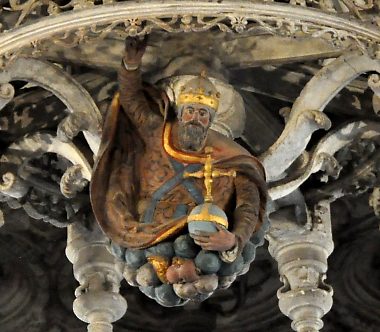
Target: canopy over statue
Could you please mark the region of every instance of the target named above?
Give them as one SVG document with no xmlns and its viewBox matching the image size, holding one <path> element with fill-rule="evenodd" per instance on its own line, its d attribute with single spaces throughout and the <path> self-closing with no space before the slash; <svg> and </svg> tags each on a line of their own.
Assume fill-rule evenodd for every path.
<svg viewBox="0 0 380 332">
<path fill-rule="evenodd" d="M 163 305 L 171 306 L 184 304 L 190 299 L 204 300 L 217 288 L 223 288 L 238 275 L 246 271 L 254 256 L 256 245 L 248 240 L 261 229 L 266 199 L 266 187 L 264 171 L 259 161 L 237 143 L 221 134 L 209 129 L 217 113 L 219 101 L 219 93 L 204 73 L 186 83 L 181 90 L 174 107 L 170 107 L 167 95 L 150 86 L 143 85 L 139 69 L 146 42 L 127 38 L 126 52 L 119 73 L 119 92 L 114 98 L 105 120 L 101 145 L 91 184 L 91 200 L 95 216 L 102 229 L 112 241 L 115 253 L 126 260 L 128 273 L 126 279 Z"/>
</svg>

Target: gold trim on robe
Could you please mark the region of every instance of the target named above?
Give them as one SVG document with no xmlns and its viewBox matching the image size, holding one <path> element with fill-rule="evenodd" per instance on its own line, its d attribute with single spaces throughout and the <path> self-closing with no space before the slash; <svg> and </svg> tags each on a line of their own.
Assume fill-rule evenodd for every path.
<svg viewBox="0 0 380 332">
<path fill-rule="evenodd" d="M 207 157 L 203 155 L 189 154 L 178 150 L 173 147 L 172 148 L 171 135 L 172 125 L 170 122 L 166 122 L 164 127 L 163 138 L 163 146 L 166 153 L 175 159 L 176 159 L 182 162 L 189 163 L 198 163 L 205 164 Z"/>
</svg>

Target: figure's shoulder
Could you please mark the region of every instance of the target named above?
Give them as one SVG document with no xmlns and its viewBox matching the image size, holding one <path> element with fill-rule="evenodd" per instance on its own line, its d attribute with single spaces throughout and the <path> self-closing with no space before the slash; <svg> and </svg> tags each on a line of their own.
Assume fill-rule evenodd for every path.
<svg viewBox="0 0 380 332">
<path fill-rule="evenodd" d="M 240 172 L 245 174 L 259 182 L 265 188 L 265 170 L 259 159 L 254 156 L 246 149 L 232 139 L 227 137 L 226 136 L 215 131 L 209 131 L 208 144 L 214 148 L 213 155 L 215 162 L 226 167 L 232 167 L 236 169 L 240 169 Z"/>
<path fill-rule="evenodd" d="M 250 152 L 243 147 L 232 139 L 216 131 L 210 129 L 208 135 L 207 144 L 214 148 L 214 154 L 217 159 L 224 159 L 233 157 L 238 156 L 252 156 Z"/>
</svg>

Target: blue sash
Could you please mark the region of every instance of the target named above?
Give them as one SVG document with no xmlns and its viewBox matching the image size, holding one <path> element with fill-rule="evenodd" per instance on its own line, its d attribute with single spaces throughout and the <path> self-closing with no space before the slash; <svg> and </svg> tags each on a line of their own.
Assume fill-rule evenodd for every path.
<svg viewBox="0 0 380 332">
<path fill-rule="evenodd" d="M 181 163 L 171 158 L 170 159 L 171 164 L 175 172 L 174 176 L 160 186 L 153 194 L 149 203 L 149 205 L 144 214 L 142 219 L 143 223 L 152 223 L 154 215 L 158 202 L 168 193 L 178 185 L 182 185 L 189 193 L 197 205 L 202 204 L 204 201 L 202 194 L 199 190 L 195 185 L 193 179 L 189 178 L 184 178 L 183 176 L 185 172 L 192 173 L 198 171 L 202 168 L 203 164 L 192 164 L 185 166 Z M 179 204 L 176 209 L 173 215 L 173 219 L 175 219 L 187 215 L 188 211 L 188 206 L 184 204 Z"/>
</svg>

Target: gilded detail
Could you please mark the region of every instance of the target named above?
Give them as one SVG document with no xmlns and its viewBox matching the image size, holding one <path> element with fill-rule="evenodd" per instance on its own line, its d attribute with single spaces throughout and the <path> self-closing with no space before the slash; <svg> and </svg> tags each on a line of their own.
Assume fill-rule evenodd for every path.
<svg viewBox="0 0 380 332">
<path fill-rule="evenodd" d="M 166 277 L 166 272 L 170 264 L 169 260 L 167 258 L 160 256 L 151 256 L 147 258 L 149 262 L 153 267 L 157 275 L 161 282 L 165 284 L 169 282 L 168 281 Z"/>
</svg>

